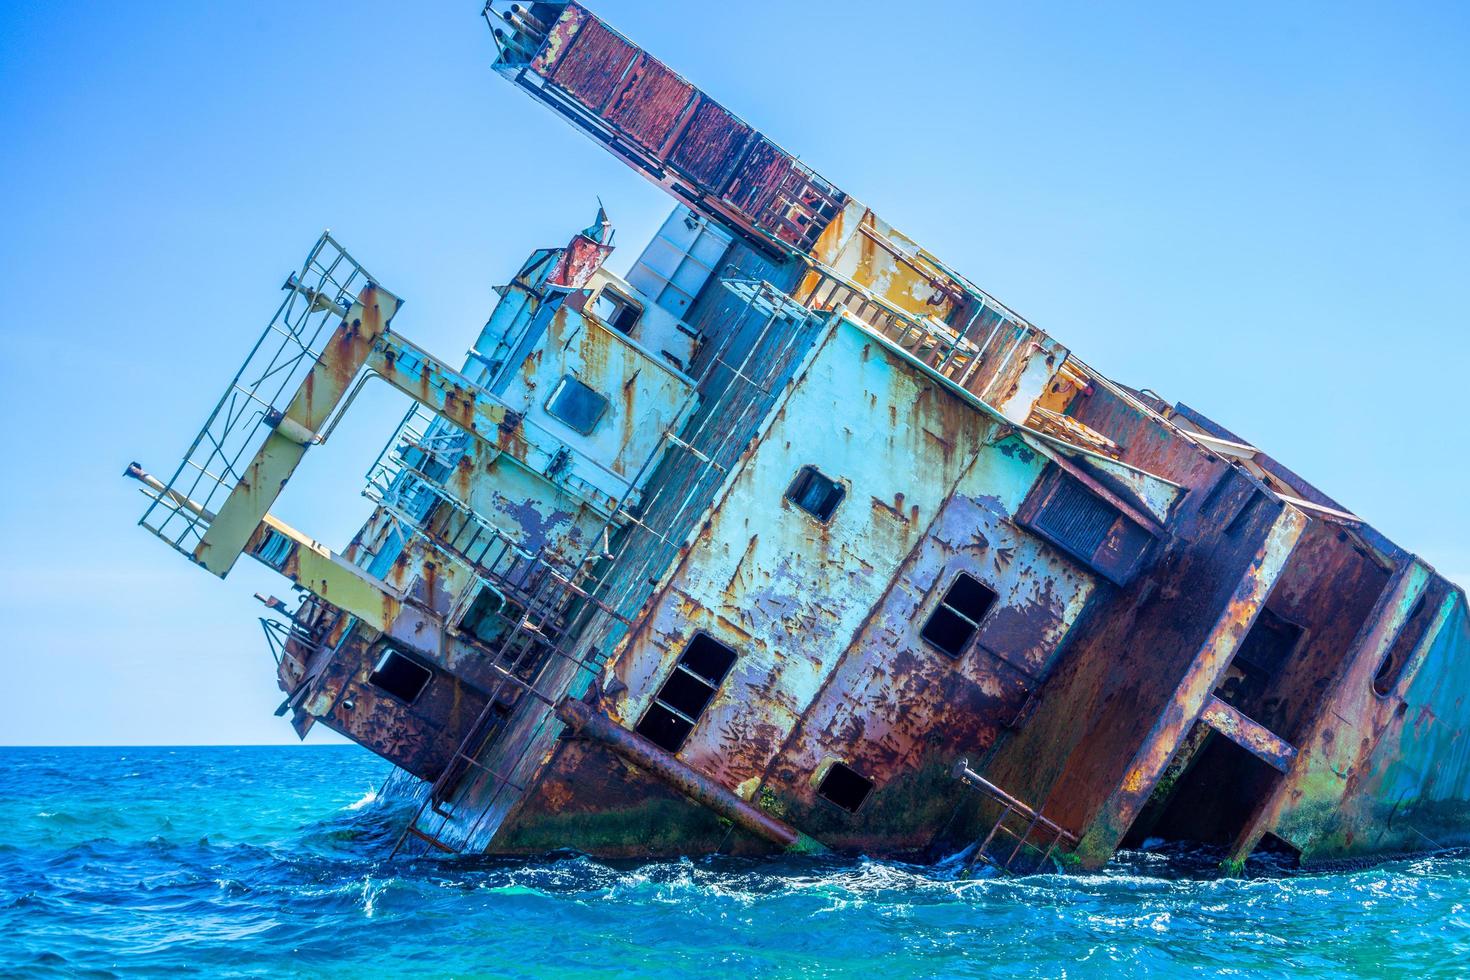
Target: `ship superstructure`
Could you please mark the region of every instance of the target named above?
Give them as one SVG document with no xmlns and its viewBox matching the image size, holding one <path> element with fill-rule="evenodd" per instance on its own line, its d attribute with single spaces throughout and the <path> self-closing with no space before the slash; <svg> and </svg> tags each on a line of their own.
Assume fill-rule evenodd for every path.
<svg viewBox="0 0 1470 980">
<path fill-rule="evenodd" d="M 614 233 L 604 213 L 562 246 L 534 251 L 510 281 L 458 369 L 405 339 L 399 299 L 325 234 L 287 282 L 279 310 L 175 474 L 165 482 L 132 467 L 152 498 L 142 524 L 218 576 L 245 554 L 284 574 L 302 594 L 263 619 L 296 731 L 323 723 L 395 763 L 420 804 L 399 848 L 525 854 L 568 848 L 606 856 L 835 850 L 918 857 L 958 851 L 1007 870 L 1103 865 L 1117 849 L 1148 837 L 1222 845 L 1235 867 L 1263 843 L 1315 862 L 1470 844 L 1469 629 L 1464 592 L 1253 444 L 1182 404 L 1112 381 L 576 3 L 502 4 L 486 8 L 498 50 L 494 69 L 669 192 L 678 204 L 624 279 L 605 268 Z M 373 377 L 415 399 L 367 478 L 373 516 L 340 555 L 270 516 L 280 490 Z"/>
</svg>

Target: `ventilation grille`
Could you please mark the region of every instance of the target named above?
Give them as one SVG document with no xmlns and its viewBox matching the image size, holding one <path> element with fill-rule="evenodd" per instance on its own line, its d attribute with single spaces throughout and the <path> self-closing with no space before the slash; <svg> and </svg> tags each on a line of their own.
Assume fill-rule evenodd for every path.
<svg viewBox="0 0 1470 980">
<path fill-rule="evenodd" d="M 1035 520 L 1036 527 L 1051 537 L 1056 543 L 1082 556 L 1091 557 L 1103 542 L 1109 530 L 1119 515 L 1116 509 L 1093 495 L 1073 480 L 1062 479 L 1051 497 L 1042 507 Z"/>
</svg>

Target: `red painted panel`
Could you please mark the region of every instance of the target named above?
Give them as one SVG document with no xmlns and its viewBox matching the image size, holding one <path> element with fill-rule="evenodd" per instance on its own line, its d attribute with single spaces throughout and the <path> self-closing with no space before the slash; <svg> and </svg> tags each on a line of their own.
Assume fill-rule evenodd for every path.
<svg viewBox="0 0 1470 980">
<path fill-rule="evenodd" d="M 667 162 L 681 170 L 703 189 L 717 190 L 729 175 L 749 139 L 752 128 L 706 96 L 701 95 L 687 125 L 668 154 Z"/>
<path fill-rule="evenodd" d="M 646 53 L 640 53 L 602 114 L 604 119 L 635 142 L 657 155 L 667 141 L 676 122 L 680 119 L 695 93 L 694 87 Z"/>
<path fill-rule="evenodd" d="M 723 197 L 733 207 L 754 221 L 762 214 L 774 193 L 790 173 L 794 162 L 792 157 L 763 136 L 759 136 L 732 180 Z"/>
<path fill-rule="evenodd" d="M 845 203 L 846 196 L 661 63 L 575 4 L 569 4 L 549 33 L 548 40 L 531 67 L 626 140 L 691 179 L 699 190 L 721 198 L 753 228 L 806 252 Z"/>
<path fill-rule="evenodd" d="M 587 22 L 569 42 L 570 47 L 562 53 L 551 74 L 550 80 L 595 112 L 599 112 L 620 83 L 637 50 L 634 46 L 596 19 L 588 16 Z"/>
</svg>

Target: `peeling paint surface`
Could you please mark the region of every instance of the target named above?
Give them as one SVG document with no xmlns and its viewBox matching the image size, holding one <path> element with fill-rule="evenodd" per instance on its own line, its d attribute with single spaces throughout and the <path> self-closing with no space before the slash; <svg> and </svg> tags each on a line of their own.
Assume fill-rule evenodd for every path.
<svg viewBox="0 0 1470 980">
<path fill-rule="evenodd" d="M 616 857 L 830 850 L 919 858 L 962 850 L 1003 870 L 1100 866 L 1145 835 L 1228 847 L 1232 869 L 1267 841 L 1308 864 L 1470 844 L 1470 620 L 1463 592 L 1267 453 L 1193 409 L 1109 379 L 579 4 L 538 4 L 501 16 L 495 70 L 682 202 L 626 281 L 603 268 L 614 239 L 607 214 L 520 265 L 458 370 L 406 338 L 398 300 L 325 234 L 286 285 L 286 302 L 243 367 L 170 480 L 128 467 L 151 500 L 142 524 L 192 561 L 222 576 L 247 553 L 302 592 L 298 604 L 261 596 L 282 705 L 300 735 L 321 722 L 394 762 L 419 806 L 394 851 L 531 853 L 566 847 Z M 368 474 L 373 515 L 340 555 L 269 513 L 282 488 L 373 378 L 414 400 Z"/>
</svg>

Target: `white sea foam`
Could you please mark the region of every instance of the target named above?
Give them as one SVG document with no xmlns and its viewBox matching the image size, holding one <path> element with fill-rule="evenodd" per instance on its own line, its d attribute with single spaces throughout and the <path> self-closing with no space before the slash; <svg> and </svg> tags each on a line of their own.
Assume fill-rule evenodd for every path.
<svg viewBox="0 0 1470 980">
<path fill-rule="evenodd" d="M 373 803 L 379 798 L 376 789 L 369 788 L 366 792 L 363 797 L 352 803 L 347 805 L 344 809 L 351 811 L 358 811 Z"/>
</svg>

